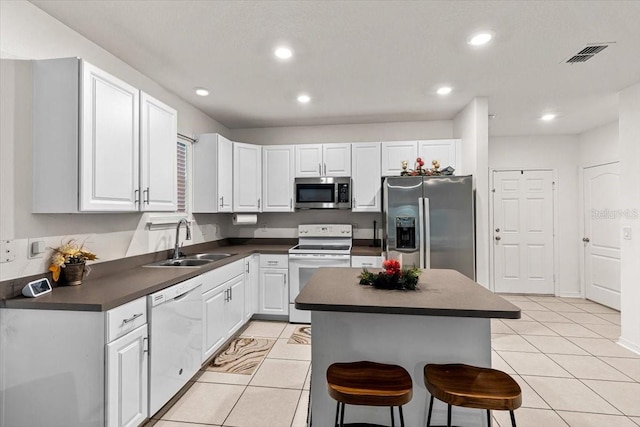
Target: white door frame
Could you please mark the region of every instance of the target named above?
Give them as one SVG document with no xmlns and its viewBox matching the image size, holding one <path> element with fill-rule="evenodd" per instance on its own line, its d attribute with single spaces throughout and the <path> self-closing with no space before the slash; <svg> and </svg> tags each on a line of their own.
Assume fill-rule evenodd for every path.
<svg viewBox="0 0 640 427">
<path fill-rule="evenodd" d="M 493 233 L 494 216 L 495 172 L 532 171 L 548 171 L 552 172 L 552 190 L 553 222 L 553 259 L 554 295 L 558 295 L 558 284 L 556 279 L 558 276 L 558 268 L 559 262 L 557 249 L 559 244 L 558 240 L 557 225 L 559 223 L 558 208 L 558 191 L 556 191 L 558 180 L 558 173 L 556 168 L 508 167 L 510 168 L 490 168 L 490 192 L 489 215 L 489 231 L 490 235 L 488 239 L 489 243 L 489 276 L 490 284 L 489 289 L 495 293 L 495 246 L 491 237 Z"/>
<path fill-rule="evenodd" d="M 579 259 L 579 274 L 580 298 L 586 298 L 585 266 L 584 245 L 581 239 L 584 237 L 584 231 L 585 227 L 584 214 L 585 205 L 584 194 L 584 169 L 620 163 L 617 159 L 616 161 L 611 161 L 599 164 L 586 164 L 580 165 L 578 181 L 579 188 L 578 199 L 578 205 L 580 208 L 578 221 L 579 233 L 576 245 L 577 253 L 580 254 Z"/>
</svg>

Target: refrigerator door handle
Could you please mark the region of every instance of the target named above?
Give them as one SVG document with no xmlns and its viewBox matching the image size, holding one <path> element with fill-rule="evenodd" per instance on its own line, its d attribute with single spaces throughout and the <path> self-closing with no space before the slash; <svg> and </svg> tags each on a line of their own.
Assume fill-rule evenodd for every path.
<svg viewBox="0 0 640 427">
<path fill-rule="evenodd" d="M 423 206 L 424 216 L 424 221 L 421 225 L 423 230 L 425 254 L 424 258 L 425 266 L 427 269 L 431 268 L 430 257 L 431 250 L 430 233 L 430 202 L 429 198 L 424 198 L 423 200 L 424 208 Z"/>
<path fill-rule="evenodd" d="M 425 238 L 424 233 L 425 229 L 424 226 L 425 222 L 424 199 L 419 197 L 418 201 L 419 215 L 419 227 L 420 231 L 419 232 L 420 266 L 421 270 L 425 268 Z"/>
</svg>

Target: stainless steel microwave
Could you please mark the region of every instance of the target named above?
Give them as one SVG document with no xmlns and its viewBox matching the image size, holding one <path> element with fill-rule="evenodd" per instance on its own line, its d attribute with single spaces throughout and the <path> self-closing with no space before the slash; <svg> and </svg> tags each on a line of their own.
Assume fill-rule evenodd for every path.
<svg viewBox="0 0 640 427">
<path fill-rule="evenodd" d="M 295 178 L 295 183 L 294 187 L 295 193 L 295 209 L 351 209 L 351 181 L 350 177 L 316 177 L 314 178 Z"/>
</svg>

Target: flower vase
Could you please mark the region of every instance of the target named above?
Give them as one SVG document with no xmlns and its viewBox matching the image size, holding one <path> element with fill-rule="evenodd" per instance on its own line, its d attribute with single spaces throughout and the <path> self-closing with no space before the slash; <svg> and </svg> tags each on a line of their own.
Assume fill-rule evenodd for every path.
<svg viewBox="0 0 640 427">
<path fill-rule="evenodd" d="M 81 285 L 84 274 L 85 267 L 85 263 L 84 262 L 80 263 L 75 263 L 65 264 L 64 268 L 61 269 L 62 276 L 66 285 L 71 285 L 75 286 L 77 285 Z"/>
</svg>

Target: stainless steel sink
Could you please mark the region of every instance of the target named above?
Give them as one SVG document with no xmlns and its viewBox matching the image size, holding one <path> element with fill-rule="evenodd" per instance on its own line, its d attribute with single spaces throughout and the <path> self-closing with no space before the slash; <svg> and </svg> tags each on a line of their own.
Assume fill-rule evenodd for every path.
<svg viewBox="0 0 640 427">
<path fill-rule="evenodd" d="M 211 252 L 209 253 L 201 253 L 187 256 L 186 259 L 200 260 L 217 261 L 231 256 L 235 254 L 225 253 L 217 253 Z"/>
<path fill-rule="evenodd" d="M 145 265 L 145 267 L 186 267 L 197 268 L 222 259 L 235 255 L 236 254 L 210 252 L 208 253 L 203 253 L 192 255 L 174 260 L 170 259 L 156 262 L 151 264 Z"/>
<path fill-rule="evenodd" d="M 165 260 L 146 265 L 144 266 L 149 267 L 196 267 L 196 268 L 213 262 L 213 260 L 205 259 L 192 259 L 182 258 L 184 259 L 172 260 Z"/>
</svg>

